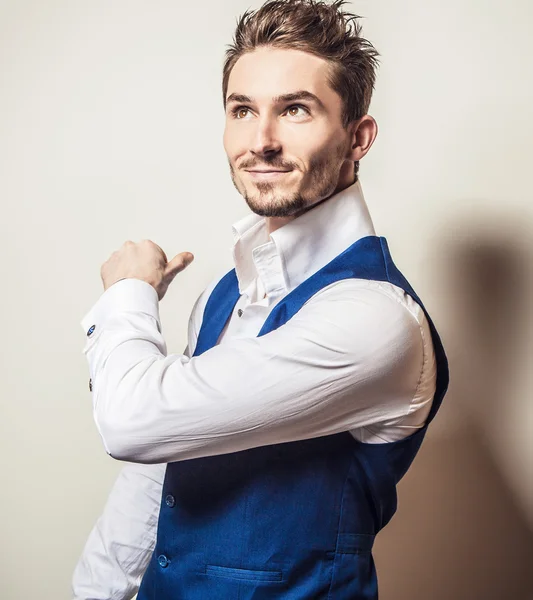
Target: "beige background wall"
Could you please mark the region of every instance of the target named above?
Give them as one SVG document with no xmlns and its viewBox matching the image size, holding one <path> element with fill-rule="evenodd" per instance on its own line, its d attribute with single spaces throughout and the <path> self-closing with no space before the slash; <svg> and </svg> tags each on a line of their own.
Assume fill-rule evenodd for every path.
<svg viewBox="0 0 533 600">
<path fill-rule="evenodd" d="M 151 238 L 171 256 L 188 249 L 197 260 L 175 280 L 160 307 L 169 352 L 183 351 L 188 314 L 199 292 L 222 269 L 231 268 L 231 223 L 248 212 L 245 204 L 231 184 L 222 143 L 223 119 L 220 85 L 223 52 L 232 35 L 237 15 L 260 4 L 238 0 L 197 2 L 121 0 L 0 0 L 0 173 L 2 278 L 1 443 L 2 459 L 0 597 L 4 600 L 69 600 L 71 572 L 121 464 L 108 457 L 94 427 L 80 321 L 102 292 L 99 267 L 127 239 Z M 361 165 L 361 182 L 379 234 L 387 236 L 396 260 L 424 300 L 440 330 L 450 358 L 452 379 L 449 394 L 411 471 L 400 484 L 399 512 L 377 540 L 375 556 L 384 600 L 531 600 L 533 596 L 533 270 L 533 194 L 531 189 L 533 120 L 533 4 L 528 0 L 356 0 L 350 8 L 363 16 L 364 33 L 383 55 L 371 112 L 380 126 L 377 141 Z"/>
</svg>

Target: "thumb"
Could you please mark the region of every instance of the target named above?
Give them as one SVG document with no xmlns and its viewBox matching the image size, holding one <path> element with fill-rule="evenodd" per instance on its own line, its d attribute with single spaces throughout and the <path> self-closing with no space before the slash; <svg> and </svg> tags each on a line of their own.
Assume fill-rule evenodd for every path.
<svg viewBox="0 0 533 600">
<path fill-rule="evenodd" d="M 174 277 L 178 273 L 186 268 L 194 259 L 194 255 L 189 252 L 182 252 L 175 256 L 172 260 L 167 263 L 165 270 L 165 276 L 169 276 Z"/>
</svg>

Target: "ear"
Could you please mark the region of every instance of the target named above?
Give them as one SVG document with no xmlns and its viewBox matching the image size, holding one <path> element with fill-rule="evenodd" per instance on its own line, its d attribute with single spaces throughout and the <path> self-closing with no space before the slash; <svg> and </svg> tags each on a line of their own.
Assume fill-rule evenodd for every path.
<svg viewBox="0 0 533 600">
<path fill-rule="evenodd" d="M 373 143 L 377 135 L 378 131 L 377 123 L 373 117 L 367 114 L 362 117 L 358 120 L 353 122 L 350 126 L 352 132 L 351 136 L 352 140 L 351 151 L 349 159 L 353 161 L 358 161 L 366 155 Z"/>
</svg>

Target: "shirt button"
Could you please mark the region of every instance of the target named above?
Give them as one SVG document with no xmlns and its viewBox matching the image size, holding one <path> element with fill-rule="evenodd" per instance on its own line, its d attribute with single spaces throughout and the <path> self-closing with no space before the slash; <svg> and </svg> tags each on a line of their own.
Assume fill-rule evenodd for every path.
<svg viewBox="0 0 533 600">
<path fill-rule="evenodd" d="M 158 565 L 159 563 L 160 567 L 165 568 L 167 567 L 170 561 L 169 560 L 166 556 L 162 554 L 158 558 Z"/>
<path fill-rule="evenodd" d="M 166 496 L 165 501 L 166 505 L 170 507 L 174 507 L 175 503 L 175 499 L 173 495 L 170 494 Z"/>
<path fill-rule="evenodd" d="M 95 325 L 94 324 L 88 329 L 87 333 L 87 337 L 88 337 L 93 333 L 95 329 Z"/>
<path fill-rule="evenodd" d="M 242 309 L 238 309 L 238 313 L 237 313 L 239 317 L 241 317 L 243 313 L 243 310 Z"/>
<path fill-rule="evenodd" d="M 93 392 L 92 391 L 92 379 L 89 379 L 89 391 Z"/>
</svg>

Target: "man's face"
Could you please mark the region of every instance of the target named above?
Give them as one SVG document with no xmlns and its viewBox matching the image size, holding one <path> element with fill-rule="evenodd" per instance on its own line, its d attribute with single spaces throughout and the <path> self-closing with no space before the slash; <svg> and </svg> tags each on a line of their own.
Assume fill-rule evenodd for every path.
<svg viewBox="0 0 533 600">
<path fill-rule="evenodd" d="M 307 208 L 353 182 L 353 161 L 347 161 L 352 141 L 349 132 L 343 129 L 341 120 L 342 104 L 340 96 L 331 89 L 327 81 L 328 65 L 324 59 L 299 50 L 276 49 L 263 47 L 242 56 L 233 67 L 228 82 L 225 130 L 223 140 L 233 182 L 253 212 L 266 217 L 294 217 Z M 307 96 L 288 98 L 282 96 L 306 91 Z M 347 173 L 351 180 L 346 182 Z"/>
</svg>

